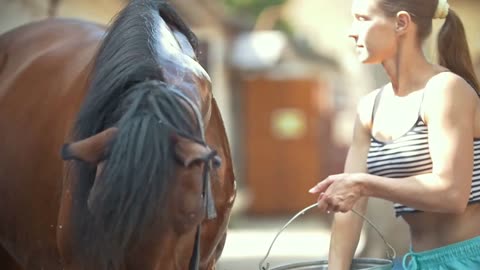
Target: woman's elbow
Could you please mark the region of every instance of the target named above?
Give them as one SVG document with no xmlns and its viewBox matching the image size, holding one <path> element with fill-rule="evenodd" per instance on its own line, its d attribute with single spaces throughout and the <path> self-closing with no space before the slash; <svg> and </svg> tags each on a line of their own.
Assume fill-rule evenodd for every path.
<svg viewBox="0 0 480 270">
<path fill-rule="evenodd" d="M 451 208 L 449 212 L 453 214 L 460 214 L 464 213 L 467 207 L 467 203 L 463 204 L 458 203 L 456 204 Z"/>
<path fill-rule="evenodd" d="M 456 214 L 460 214 L 464 213 L 467 207 L 469 198 L 469 194 L 464 194 L 464 192 L 450 192 L 450 196 L 446 196 L 449 198 L 442 199 L 442 201 L 447 202 L 446 209 L 449 213 Z"/>
</svg>

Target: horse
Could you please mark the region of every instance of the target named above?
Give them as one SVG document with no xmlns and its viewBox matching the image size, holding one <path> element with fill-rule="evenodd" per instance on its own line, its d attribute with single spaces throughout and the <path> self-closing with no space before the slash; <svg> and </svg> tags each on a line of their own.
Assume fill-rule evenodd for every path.
<svg viewBox="0 0 480 270">
<path fill-rule="evenodd" d="M 75 19 L 51 18 L 23 25 L 0 35 L 0 268 L 4 270 L 36 269 L 101 270 L 214 269 L 224 247 L 229 219 L 236 192 L 230 149 L 220 111 L 211 90 L 211 80 L 198 61 L 197 38 L 170 4 L 162 0 L 132 0 L 118 13 L 109 26 Z"/>
</svg>

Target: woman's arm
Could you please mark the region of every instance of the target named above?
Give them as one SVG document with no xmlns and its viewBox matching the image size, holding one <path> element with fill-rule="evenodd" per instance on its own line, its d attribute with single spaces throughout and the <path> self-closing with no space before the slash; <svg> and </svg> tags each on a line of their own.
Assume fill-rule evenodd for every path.
<svg viewBox="0 0 480 270">
<path fill-rule="evenodd" d="M 353 213 L 336 213 L 333 220 L 329 256 L 329 269 L 350 269 L 351 262 L 358 244 L 359 239 L 363 223 L 363 220 Z M 361 108 L 366 106 L 362 106 L 361 100 L 359 107 L 354 127 L 354 131 L 353 140 L 348 152 L 344 169 L 345 173 L 351 173 L 366 172 L 366 160 L 368 153 L 370 139 L 369 132 L 362 123 L 361 115 L 370 115 L 370 113 L 362 113 L 366 108 Z M 365 197 L 356 203 L 355 209 L 364 214 L 366 210 L 367 202 L 367 198 Z"/>
</svg>

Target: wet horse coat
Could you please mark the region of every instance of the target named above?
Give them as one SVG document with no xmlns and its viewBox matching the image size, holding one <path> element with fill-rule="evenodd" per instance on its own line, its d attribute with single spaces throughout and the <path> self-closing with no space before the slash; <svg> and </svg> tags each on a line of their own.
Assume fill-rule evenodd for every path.
<svg viewBox="0 0 480 270">
<path fill-rule="evenodd" d="M 222 161 L 221 167 L 211 171 L 210 183 L 218 217 L 210 221 L 199 215 L 191 222 L 182 210 L 190 195 L 197 199 L 203 165 L 194 164 L 189 167 L 175 165 L 174 176 L 165 187 L 170 187 L 165 199 L 169 203 L 160 207 L 150 221 L 144 221 L 151 227 L 136 232 L 142 236 L 128 245 L 116 247 L 123 258 L 115 258 L 116 263 L 104 262 L 114 269 L 187 269 L 192 254 L 196 224 L 202 222 L 200 257 L 200 269 L 212 269 L 223 248 L 230 211 L 235 197 L 234 180 L 228 143 L 219 110 L 211 94 L 209 77 L 196 61 L 194 43 L 169 10 L 163 9 L 164 1 L 133 1 L 119 17 L 106 38 L 104 27 L 83 21 L 54 19 L 23 26 L 0 36 L 0 196 L 2 200 L 0 208 L 0 269 L 86 269 L 88 265 L 97 265 L 85 257 L 91 247 L 101 258 L 107 244 L 81 223 L 88 222 L 88 195 L 93 192 L 102 168 L 100 159 L 81 161 L 63 162 L 58 153 L 65 142 L 89 139 L 117 123 L 108 120 L 113 111 L 123 102 L 123 96 L 129 88 L 141 93 L 142 86 L 166 90 L 173 88 L 186 95 L 201 112 L 205 128 L 206 144 L 217 151 Z M 141 62 L 141 67 L 127 74 L 128 66 L 108 62 L 117 58 L 118 50 L 111 44 L 116 44 L 131 63 Z M 136 201 L 143 196 L 132 197 L 131 212 L 137 214 L 138 209 L 149 209 L 156 201 L 146 200 L 142 206 Z M 191 143 L 184 147 L 177 147 L 177 153 L 188 155 Z M 120 185 L 104 186 L 97 193 L 103 190 L 128 189 Z M 178 135 L 172 145 L 190 141 Z M 192 115 L 190 106 L 180 101 L 184 111 Z M 82 242 L 82 233 L 90 234 L 90 243 Z M 134 40 L 129 40 L 129 34 L 145 31 Z M 143 47 L 149 47 L 151 55 L 140 53 Z M 153 94 L 144 98 L 155 99 L 155 90 L 150 90 Z M 147 81 L 165 81 L 165 86 Z M 109 156 L 108 152 L 104 161 L 108 169 Z M 122 24 L 133 32 L 122 31 Z M 160 224 L 162 228 L 157 230 L 152 224 Z M 158 69 L 161 74 L 148 73 Z M 128 217 L 119 220 L 131 222 Z M 138 184 L 147 191 L 148 186 Z"/>
</svg>

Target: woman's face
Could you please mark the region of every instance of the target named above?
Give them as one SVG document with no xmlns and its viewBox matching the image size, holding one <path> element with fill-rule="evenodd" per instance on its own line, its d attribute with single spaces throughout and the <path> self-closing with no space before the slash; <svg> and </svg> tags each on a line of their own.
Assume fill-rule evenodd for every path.
<svg viewBox="0 0 480 270">
<path fill-rule="evenodd" d="M 383 12 L 378 8 L 377 3 L 380 0 L 353 0 L 352 13 L 354 18 L 349 36 L 354 39 L 359 60 L 363 63 L 381 63 L 390 58 L 394 57 L 396 50 L 395 18 L 387 18 Z"/>
</svg>

